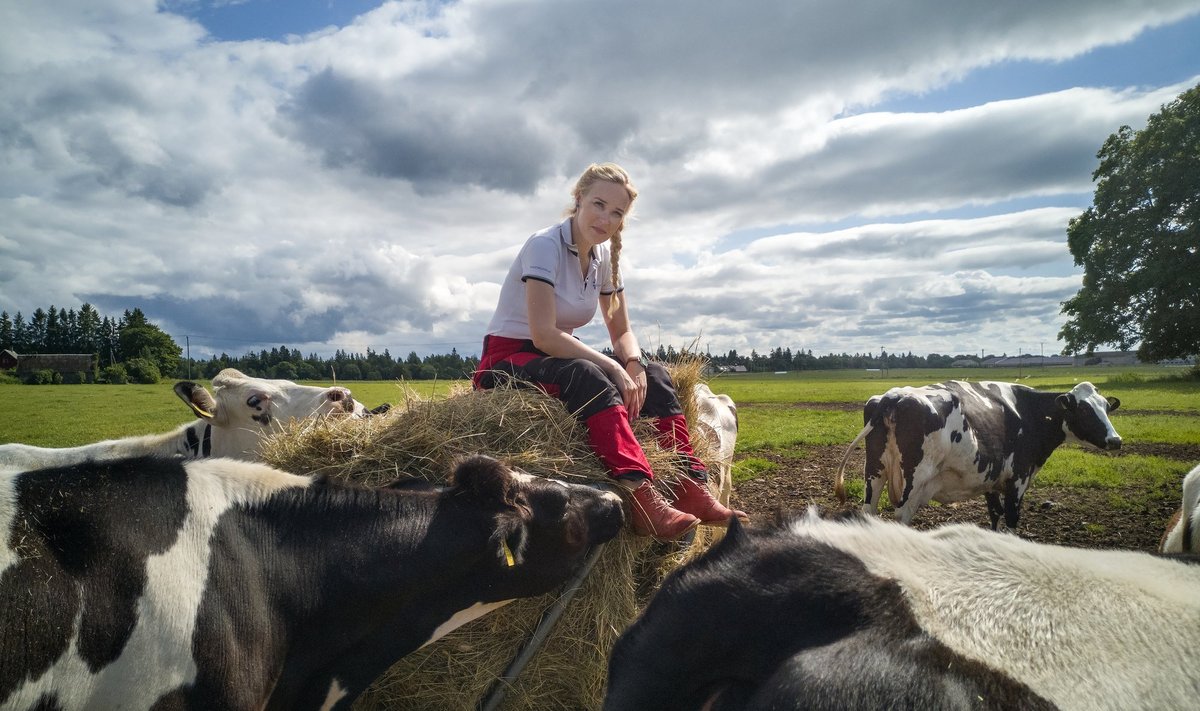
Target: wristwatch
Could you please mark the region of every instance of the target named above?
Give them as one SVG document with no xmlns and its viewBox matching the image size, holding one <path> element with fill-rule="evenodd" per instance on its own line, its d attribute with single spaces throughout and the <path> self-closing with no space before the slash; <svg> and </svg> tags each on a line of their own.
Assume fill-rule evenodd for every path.
<svg viewBox="0 0 1200 711">
<path fill-rule="evenodd" d="M 640 364 L 644 369 L 648 369 L 649 361 L 642 355 L 637 355 L 639 356 L 630 357 L 625 360 L 624 365 L 626 368 L 630 364 L 636 362 Z"/>
</svg>

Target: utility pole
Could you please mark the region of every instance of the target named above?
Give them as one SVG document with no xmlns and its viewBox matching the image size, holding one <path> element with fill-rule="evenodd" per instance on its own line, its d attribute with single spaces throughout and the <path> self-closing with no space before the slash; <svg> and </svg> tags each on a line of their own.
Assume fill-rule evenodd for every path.
<svg viewBox="0 0 1200 711">
<path fill-rule="evenodd" d="M 190 336 L 185 334 L 185 341 L 188 364 L 188 379 L 191 380 L 192 378 L 192 363 L 190 353 Z"/>
</svg>

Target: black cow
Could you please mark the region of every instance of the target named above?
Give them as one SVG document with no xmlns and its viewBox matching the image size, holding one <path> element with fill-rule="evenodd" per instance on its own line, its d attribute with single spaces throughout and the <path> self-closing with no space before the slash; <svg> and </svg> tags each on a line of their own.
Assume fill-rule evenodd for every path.
<svg viewBox="0 0 1200 711">
<path fill-rule="evenodd" d="M 1058 446 L 1069 439 L 1112 451 L 1122 444 L 1107 415 L 1119 407 L 1119 399 L 1102 397 L 1092 384 L 1084 381 L 1065 393 L 1045 392 L 1014 383 L 951 381 L 930 386 L 893 388 L 883 395 L 870 398 L 864 407 L 864 428 L 847 449 L 836 475 L 835 493 L 844 503 L 843 471 L 851 450 L 866 437 L 865 490 L 864 512 L 877 513 L 884 477 L 897 520 L 908 525 L 919 508 L 932 500 L 950 504 L 984 493 L 994 531 L 1002 514 L 1009 529 L 1017 527 L 1022 499 L 1034 476 Z"/>
<path fill-rule="evenodd" d="M 844 521 L 825 521 L 811 513 L 777 528 L 747 529 L 734 521 L 725 537 L 705 554 L 671 573 L 641 616 L 617 641 L 610 663 L 605 711 L 837 709 L 1171 709 L 1194 708 L 1200 689 L 1195 653 L 1200 647 L 1200 566 L 1135 552 L 1074 549 L 1035 543 L 962 523 L 926 533 L 859 513 Z"/>
<path fill-rule="evenodd" d="M 261 709 L 344 709 L 397 659 L 509 600 L 546 593 L 566 580 L 590 548 L 617 535 L 624 517 L 616 494 L 514 473 L 494 459 L 476 456 L 458 465 L 451 485 L 372 489 L 286 473 L 260 464 L 223 459 L 195 461 L 144 458 L 108 461 L 26 472 L 0 471 L 0 708 Z"/>
</svg>

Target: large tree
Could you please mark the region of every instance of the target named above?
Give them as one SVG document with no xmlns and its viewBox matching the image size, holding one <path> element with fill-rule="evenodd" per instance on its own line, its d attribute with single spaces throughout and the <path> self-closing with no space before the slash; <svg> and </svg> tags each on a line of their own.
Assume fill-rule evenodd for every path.
<svg viewBox="0 0 1200 711">
<path fill-rule="evenodd" d="M 1084 268 L 1082 289 L 1072 298 L 1062 303 L 1062 313 L 1070 317 L 1059 334 L 1068 352 L 1091 351 L 1101 344 L 1112 344 L 1124 350 L 1138 343 L 1139 358 L 1149 361 L 1200 354 L 1200 84 L 1150 116 L 1146 127 L 1138 132 L 1125 125 L 1107 139 L 1097 154 L 1100 162 L 1092 177 L 1096 185 L 1092 207 L 1068 224 L 1068 244 L 1076 264 Z"/>
<path fill-rule="evenodd" d="M 136 308 L 131 311 L 126 311 L 119 327 L 119 349 L 122 360 L 144 358 L 154 363 L 165 376 L 173 377 L 181 361 L 182 350 L 169 335 L 156 326 L 150 323 L 140 309 Z"/>
</svg>

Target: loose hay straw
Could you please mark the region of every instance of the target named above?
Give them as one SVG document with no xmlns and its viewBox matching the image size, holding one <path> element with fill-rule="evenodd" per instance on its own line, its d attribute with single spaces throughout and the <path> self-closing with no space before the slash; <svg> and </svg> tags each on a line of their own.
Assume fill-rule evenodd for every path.
<svg viewBox="0 0 1200 711">
<path fill-rule="evenodd" d="M 444 483 L 454 460 L 464 454 L 488 453 L 530 473 L 582 483 L 611 481 L 587 444 L 585 431 L 557 400 L 529 388 L 503 387 L 483 392 L 457 387 L 445 399 L 423 399 L 402 385 L 398 390 L 401 402 L 385 415 L 359 420 L 329 419 L 307 421 L 265 442 L 263 453 L 269 463 L 289 471 L 320 474 L 373 487 L 411 476 Z M 598 709 L 602 702 L 609 653 L 618 636 L 635 617 L 668 572 L 704 549 L 713 539 L 713 530 L 703 526 L 691 546 L 657 544 L 626 531 L 605 545 L 599 559 L 540 651 L 508 689 L 502 709 L 513 711 L 552 709 Z M 437 642 L 406 656 L 378 679 L 355 706 L 362 711 L 472 709 L 484 698 L 532 633 L 545 610 L 553 603 L 557 593 L 520 600 L 458 629 Z M 668 483 L 681 474 L 675 454 L 657 447 L 653 426 L 639 420 L 634 429 L 659 480 Z M 686 416 L 695 433 L 693 388 L 701 379 L 703 362 L 697 357 L 669 367 Z M 712 452 L 704 438 L 692 436 L 697 455 L 706 460 Z"/>
</svg>

